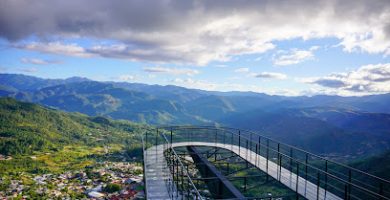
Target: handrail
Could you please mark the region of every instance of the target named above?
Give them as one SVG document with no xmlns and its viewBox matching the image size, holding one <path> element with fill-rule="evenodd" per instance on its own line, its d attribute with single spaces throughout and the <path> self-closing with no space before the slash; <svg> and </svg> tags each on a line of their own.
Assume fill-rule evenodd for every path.
<svg viewBox="0 0 390 200">
<path fill-rule="evenodd" d="M 144 161 L 145 157 L 145 144 L 143 134 L 141 134 L 142 148 L 143 152 L 142 150 L 142 158 Z M 145 173 L 145 164 L 143 161 L 142 164 L 144 175 Z M 147 187 L 144 187 L 145 192 L 145 196 L 147 200 Z M 146 177 L 143 177 L 143 181 L 145 186 L 146 186 Z"/>
<path fill-rule="evenodd" d="M 186 169 L 185 168 L 182 162 L 181 161 L 181 160 L 174 149 L 170 144 L 171 144 L 164 134 L 161 133 L 161 134 L 166 141 L 169 146 L 170 146 L 169 148 L 174 154 L 174 155 L 177 159 L 179 163 L 182 168 L 182 169 Z M 192 180 L 190 176 L 189 175 L 187 170 L 184 170 L 185 173 L 191 186 L 192 186 L 196 193 L 196 195 L 202 199 L 203 199 L 195 185 Z"/>
<path fill-rule="evenodd" d="M 294 146 L 281 142 L 275 140 L 265 136 L 261 135 L 260 134 L 250 130 L 241 129 L 226 127 L 220 126 L 222 127 L 210 126 L 171 126 L 169 127 L 174 127 L 182 129 L 183 128 L 187 129 L 188 128 L 200 129 L 205 128 L 210 128 L 214 129 L 221 130 L 229 129 L 254 134 L 258 136 L 266 139 L 273 142 L 278 143 L 292 149 L 294 149 L 301 152 L 328 162 L 353 170 L 360 173 L 371 177 L 372 178 L 377 179 L 390 185 L 390 181 L 374 175 L 368 173 L 352 167 L 335 161 L 324 158 L 315 154 Z M 166 126 L 162 126 L 161 128 L 165 127 Z M 244 137 L 246 136 L 242 136 L 240 137 Z"/>
<path fill-rule="evenodd" d="M 255 132 L 249 130 L 245 130 L 233 128 L 228 128 L 231 129 L 243 131 L 250 133 L 255 134 L 268 140 L 281 144 L 290 148 L 298 150 L 304 153 L 306 153 L 312 156 L 331 163 L 347 168 L 363 174 L 371 177 L 382 181 L 386 183 L 390 184 L 390 181 L 376 176 L 360 170 L 344 164 L 331 160 L 325 158 L 312 153 L 297 147 L 291 146 L 293 145 L 286 144 L 282 142 L 279 142 L 273 139 L 268 138 L 270 137 L 263 136 Z M 223 127 L 221 128 L 225 128 L 227 127 Z"/>
<path fill-rule="evenodd" d="M 314 158 L 334 164 L 337 166 L 342 167 L 354 172 L 367 176 L 368 178 L 372 178 L 380 183 L 382 182 L 390 185 L 390 181 L 381 178 L 343 164 L 333 161 L 327 159 L 309 152 L 293 146 L 279 142 L 264 136 L 252 131 L 244 130 L 233 128 L 224 127 L 206 126 L 196 126 L 198 127 L 190 126 L 164 126 L 158 128 L 163 129 L 169 128 L 171 130 L 188 130 L 186 129 L 200 130 L 204 129 L 211 130 L 219 130 L 224 131 L 228 133 L 231 133 L 244 139 L 248 141 L 252 141 L 251 138 L 246 137 L 245 134 L 252 134 L 259 137 L 267 140 L 276 144 L 285 146 L 291 150 L 295 150 L 302 153 L 309 155 Z M 390 199 L 383 195 L 363 187 L 352 182 L 351 179 L 348 181 L 337 176 L 322 169 L 312 165 L 304 162 L 298 159 L 285 154 L 275 149 L 260 143 L 256 141 L 255 143 L 265 148 L 272 151 L 277 153 L 282 156 L 289 159 L 315 170 L 319 173 L 323 174 L 338 181 L 343 184 L 347 184 L 359 190 L 383 199 Z M 362 182 L 351 177 L 353 181 Z M 236 134 L 239 130 L 241 134 Z"/>
<path fill-rule="evenodd" d="M 199 199 L 203 200 L 203 198 L 200 194 L 198 190 L 192 180 L 188 172 L 181 161 L 180 157 L 179 157 L 169 141 L 166 137 L 166 135 L 160 132 L 159 134 L 165 141 L 163 145 L 168 145 L 168 150 L 169 148 L 172 153 L 173 151 L 173 157 L 174 155 L 175 159 L 179 164 L 186 176 L 189 184 L 190 184 L 190 187 L 194 190 L 191 192 L 195 192 L 196 197 L 198 197 L 195 199 Z M 141 134 L 141 138 L 143 146 L 143 155 L 144 157 L 144 152 L 146 152 L 146 148 L 144 147 L 148 144 L 144 141 L 144 134 L 146 135 L 148 132 L 149 131 L 151 132 L 156 129 L 145 127 L 146 132 L 145 132 Z M 147 195 L 147 188 L 146 186 L 145 188 L 145 195 Z M 144 171 L 145 173 L 145 169 L 144 167 Z M 177 190 L 176 188 L 176 192 L 178 192 Z M 145 187 L 146 185 L 146 183 L 145 182 Z M 157 130 L 159 129 L 158 127 Z"/>
</svg>

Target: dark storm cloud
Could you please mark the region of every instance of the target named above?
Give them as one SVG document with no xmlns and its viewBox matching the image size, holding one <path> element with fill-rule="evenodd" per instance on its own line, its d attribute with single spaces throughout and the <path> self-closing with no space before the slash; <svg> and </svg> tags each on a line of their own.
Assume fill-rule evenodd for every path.
<svg viewBox="0 0 390 200">
<path fill-rule="evenodd" d="M 28 36 L 32 34 L 38 35 L 63 34 L 75 34 L 89 36 L 106 37 L 110 37 L 110 33 L 118 30 L 151 31 L 156 31 L 168 29 L 175 25 L 177 20 L 182 19 L 185 15 L 185 10 L 181 10 L 189 7 L 181 3 L 178 5 L 170 3 L 165 3 L 168 1 L 130 1 L 112 0 L 108 1 L 102 0 L 70 0 L 64 1 L 42 0 L 37 1 L 23 0 L 5 0 L 0 3 L 0 18 L 1 36 L 11 40 L 20 39 Z M 182 1 L 186 3 L 191 1 Z"/>
<path fill-rule="evenodd" d="M 286 40 L 294 38 L 311 38 L 334 37 L 339 38 L 347 51 L 358 48 L 371 53 L 383 53 L 390 54 L 390 43 L 384 39 L 379 33 L 385 33 L 389 39 L 389 25 L 390 1 L 386 0 L 325 0 L 321 1 L 301 0 L 284 1 L 280 0 L 217 0 L 209 1 L 187 0 L 81 0 L 1 0 L 0 5 L 0 37 L 5 38 L 14 43 L 34 35 L 44 43 L 63 38 L 91 38 L 99 40 L 113 40 L 127 47 L 113 53 L 112 47 L 96 48 L 83 47 L 96 55 L 111 56 L 128 59 L 155 61 L 194 63 L 203 65 L 213 60 L 225 61 L 236 55 L 258 53 L 262 53 L 275 47 L 272 42 L 276 40 Z M 350 40 L 351 38 L 372 33 L 372 37 L 361 41 Z M 381 45 L 375 45 L 381 40 Z"/>
</svg>

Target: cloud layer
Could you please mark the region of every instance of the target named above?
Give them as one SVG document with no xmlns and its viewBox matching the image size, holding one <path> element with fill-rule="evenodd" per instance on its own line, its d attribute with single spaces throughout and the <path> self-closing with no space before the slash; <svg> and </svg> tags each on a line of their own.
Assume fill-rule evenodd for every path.
<svg viewBox="0 0 390 200">
<path fill-rule="evenodd" d="M 337 73 L 331 74 L 327 76 L 319 78 L 313 78 L 305 81 L 308 83 L 316 84 L 324 87 L 338 90 L 342 92 L 345 91 L 347 92 L 368 94 L 373 93 L 386 93 L 390 92 L 390 63 L 384 63 L 386 64 L 367 65 L 363 66 L 356 70 L 345 73 Z"/>
<path fill-rule="evenodd" d="M 57 64 L 61 63 L 61 61 L 55 60 L 47 60 L 36 58 L 21 58 L 21 62 L 26 64 L 43 65 L 53 64 Z"/>
<path fill-rule="evenodd" d="M 253 75 L 257 78 L 274 79 L 286 79 L 287 77 L 286 75 L 281 73 L 267 72 L 263 72 L 261 73 L 255 74 Z"/>
<path fill-rule="evenodd" d="M 274 65 L 283 66 L 297 64 L 314 58 L 314 56 L 313 52 L 319 48 L 318 46 L 314 46 L 309 49 L 310 50 L 305 50 L 293 49 L 287 52 L 288 51 L 279 51 L 275 56 L 274 54 L 273 63 Z"/>
<path fill-rule="evenodd" d="M 5 38 L 15 43 L 23 39 L 33 36 L 40 38 L 42 42 L 22 45 L 18 47 L 45 52 L 86 57 L 93 55 L 123 59 L 162 62 L 190 63 L 200 65 L 204 65 L 212 61 L 227 61 L 233 56 L 247 54 L 260 54 L 276 47 L 273 42 L 298 38 L 306 39 L 334 37 L 340 39 L 340 43 L 345 51 L 362 51 L 372 53 L 390 54 L 390 2 L 386 0 L 328 0 L 318 1 L 296 0 L 289 1 L 269 0 L 218 0 L 214 1 L 178 0 L 162 1 L 158 0 L 146 1 L 132 0 L 128 1 L 116 0 L 69 0 L 65 1 L 45 0 L 2 0 L 0 8 L 0 37 Z M 55 42 L 58 38 L 79 38 L 107 39 L 116 43 L 83 47 L 73 44 L 63 44 Z"/>
<path fill-rule="evenodd" d="M 160 73 L 174 75 L 183 75 L 192 76 L 200 73 L 199 72 L 198 70 L 197 70 L 185 68 L 176 68 L 166 67 L 162 67 L 156 66 L 158 67 L 147 67 L 143 69 L 145 72 L 152 73 Z"/>
</svg>

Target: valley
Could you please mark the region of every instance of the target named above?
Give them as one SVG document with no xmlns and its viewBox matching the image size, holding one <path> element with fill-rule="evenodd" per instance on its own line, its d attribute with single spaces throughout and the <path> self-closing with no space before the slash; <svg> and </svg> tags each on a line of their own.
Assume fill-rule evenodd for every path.
<svg viewBox="0 0 390 200">
<path fill-rule="evenodd" d="M 299 147 L 309 151 L 343 161 L 373 155 L 390 149 L 390 94 L 355 97 L 327 96 L 315 96 L 311 97 L 301 96 L 294 97 L 282 96 L 274 96 L 251 92 L 216 92 L 191 89 L 175 86 L 146 85 L 146 84 L 118 82 L 97 82 L 85 78 L 75 77 L 67 79 L 45 79 L 23 75 L 9 74 L 0 74 L 1 84 L 0 95 L 15 98 L 21 101 L 31 102 L 70 112 L 77 112 L 93 116 L 102 116 L 113 119 L 128 120 L 138 123 L 156 125 L 198 125 L 227 126 L 257 131 L 264 135 Z"/>
<path fill-rule="evenodd" d="M 380 177 L 389 178 L 387 173 L 390 144 L 390 114 L 387 109 L 389 94 L 373 96 L 355 97 L 289 97 L 240 92 L 214 92 L 188 89 L 175 86 L 164 86 L 124 83 L 97 82 L 78 77 L 62 80 L 50 80 L 18 75 L 10 75 L 0 74 L 2 80 L 0 104 L 0 173 L 2 177 L 0 181 L 0 197 L 12 197 L 16 199 L 41 197 L 48 198 L 84 198 L 98 196 L 112 199 L 136 197 L 143 199 L 143 183 L 139 181 L 135 182 L 128 180 L 142 180 L 142 148 L 140 137 L 145 128 L 162 125 L 190 125 L 227 126 L 256 131 L 265 136 L 300 148 L 321 155 L 326 158 L 347 164 Z M 384 165 L 375 165 L 381 161 Z"/>
</svg>

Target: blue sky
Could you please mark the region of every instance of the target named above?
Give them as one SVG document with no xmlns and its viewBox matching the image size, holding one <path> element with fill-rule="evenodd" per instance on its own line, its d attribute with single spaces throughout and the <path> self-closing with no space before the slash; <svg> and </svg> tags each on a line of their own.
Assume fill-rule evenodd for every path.
<svg viewBox="0 0 390 200">
<path fill-rule="evenodd" d="M 0 69 L 2 73 L 18 73 L 47 78 L 64 78 L 79 76 L 101 81 L 120 81 L 167 85 L 174 85 L 207 90 L 230 91 L 251 91 L 282 95 L 308 95 L 321 94 L 360 95 L 386 93 L 390 92 L 390 26 L 388 10 L 390 6 L 388 1 L 378 1 L 375 7 L 368 0 L 356 5 L 351 1 L 321 1 L 308 3 L 304 1 L 294 1 L 297 6 L 283 5 L 287 2 L 245 1 L 249 5 L 242 5 L 233 0 L 217 6 L 209 2 L 189 1 L 185 3 L 179 1 L 157 2 L 153 6 L 137 1 L 129 1 L 122 6 L 120 1 L 107 2 L 99 1 L 88 9 L 82 9 L 88 1 L 71 1 L 60 6 L 52 1 L 30 6 L 23 1 L 5 1 L 0 11 L 3 15 L 0 25 L 4 31 L 0 31 Z M 140 12 L 129 14 L 134 9 L 143 9 L 147 16 Z M 299 9 L 299 5 L 306 6 L 308 11 Z M 42 11 L 45 7 L 50 8 L 53 12 Z M 36 20 L 33 24 L 28 20 L 32 17 Z M 344 11 L 346 5 L 353 11 Z M 126 8 L 120 16 L 122 7 Z M 21 12 L 25 7 L 28 12 Z"/>
</svg>

